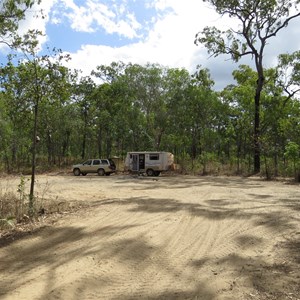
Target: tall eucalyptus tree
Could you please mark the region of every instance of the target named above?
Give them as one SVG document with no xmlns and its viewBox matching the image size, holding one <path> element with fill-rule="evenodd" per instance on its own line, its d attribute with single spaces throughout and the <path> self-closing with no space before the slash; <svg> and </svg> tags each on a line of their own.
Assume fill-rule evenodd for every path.
<svg viewBox="0 0 300 300">
<path fill-rule="evenodd" d="M 238 22 L 237 28 L 223 31 L 215 27 L 206 27 L 196 35 L 195 44 L 204 44 L 210 54 L 215 57 L 221 54 L 229 54 L 232 60 L 236 62 L 240 60 L 241 57 L 250 55 L 254 60 L 257 76 L 256 86 L 254 94 L 254 105 L 255 109 L 254 122 L 253 146 L 254 150 L 254 173 L 260 172 L 260 155 L 261 151 L 260 142 L 260 103 L 262 90 L 265 83 L 264 64 L 264 53 L 270 39 L 275 38 L 279 31 L 283 30 L 294 19 L 300 16 L 298 9 L 299 0 L 243 0 L 239 1 L 233 0 L 203 0 L 211 5 L 219 15 L 227 15 Z"/>
</svg>

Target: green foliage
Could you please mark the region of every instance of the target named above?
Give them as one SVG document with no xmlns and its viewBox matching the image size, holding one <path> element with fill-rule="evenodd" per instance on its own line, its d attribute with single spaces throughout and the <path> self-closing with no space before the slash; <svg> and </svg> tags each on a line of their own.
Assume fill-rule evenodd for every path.
<svg viewBox="0 0 300 300">
<path fill-rule="evenodd" d="M 65 120 L 64 116 L 68 108 L 66 104 L 70 99 L 70 92 L 72 75 L 65 67 L 61 66 L 61 62 L 64 58 L 59 51 L 55 53 L 57 59 L 46 56 L 33 58 L 16 66 L 10 60 L 6 67 L 0 69 L 2 93 L 3 97 L 0 103 L 4 108 L 6 122 L 0 128 L 6 132 L 5 145 L 3 149 L 2 155 L 5 159 L 8 171 L 17 167 L 22 166 L 26 167 L 30 165 L 30 154 L 32 150 L 32 144 L 33 136 L 37 135 L 44 141 L 43 145 L 48 151 L 48 160 L 50 164 L 53 162 L 54 148 L 52 136 L 56 134 L 61 134 L 60 128 L 64 128 L 68 130 L 67 126 L 63 126 Z M 37 123 L 36 134 L 33 133 L 35 121 L 35 111 L 38 107 L 39 113 L 36 119 Z M 67 143 L 62 135 L 60 143 Z"/>
<path fill-rule="evenodd" d="M 15 47 L 20 45 L 20 37 L 18 37 L 16 33 L 19 25 L 19 21 L 23 20 L 25 17 L 26 10 L 32 7 L 35 3 L 38 4 L 42 1 L 40 0 L 3 0 L 0 4 L 0 44 L 5 44 L 11 47 Z"/>
<path fill-rule="evenodd" d="M 7 171 L 25 172 L 31 164 L 32 139 L 34 110 L 38 103 L 37 131 L 40 141 L 36 144 L 37 158 L 37 170 L 45 170 L 49 167 L 69 165 L 78 160 L 94 157 L 124 157 L 127 151 L 159 150 L 172 152 L 184 171 L 199 174 L 215 174 L 219 172 L 229 174 L 250 174 L 253 170 L 253 119 L 255 114 L 253 94 L 256 88 L 257 73 L 248 66 L 242 65 L 232 73 L 237 83 L 226 87 L 220 94 L 213 90 L 214 83 L 207 69 L 199 67 L 192 76 L 185 69 L 173 69 L 151 64 L 144 66 L 133 64 L 114 63 L 109 66 L 99 66 L 94 74 L 103 81 L 95 83 L 90 76 L 79 79 L 75 75 L 62 66 L 60 60 L 55 61 L 47 56 L 24 62 L 16 66 L 9 62 L 1 71 L 0 121 L 1 143 L 0 162 Z M 267 171 L 270 176 L 277 176 L 284 173 L 286 169 L 284 151 L 288 140 L 299 142 L 300 130 L 299 122 L 300 112 L 299 102 L 292 97 L 284 95 L 284 90 L 277 82 L 279 71 L 276 69 L 264 70 L 265 82 L 261 95 L 261 107 L 260 145 Z"/>
<path fill-rule="evenodd" d="M 294 148 L 288 141 L 300 145 L 300 104 L 296 97 L 299 90 L 300 52 L 279 55 L 279 67 L 267 70 L 263 66 L 263 56 L 266 43 L 300 14 L 295 9 L 300 1 L 263 1 L 207 0 L 221 16 L 226 14 L 241 23 L 236 29 L 220 30 L 214 27 L 207 27 L 197 34 L 195 42 L 205 45 L 210 55 L 228 54 L 236 63 L 242 56 L 253 55 L 256 70 L 242 64 L 232 74 L 236 82 L 218 93 L 213 90 L 214 82 L 208 70 L 198 65 L 193 76 L 185 69 L 167 68 L 157 64 L 142 65 L 119 62 L 97 66 L 90 76 L 79 78 L 77 72 L 72 72 L 63 66 L 63 61 L 70 59 L 59 50 L 49 51 L 49 55 L 38 56 L 36 47 L 40 32 L 36 30 L 27 32 L 24 37 L 18 37 L 16 33 L 18 22 L 24 18 L 26 10 L 39 0 L 5 0 L 0 5 L 0 42 L 16 47 L 24 54 L 24 59 L 16 63 L 13 55 L 9 56 L 7 65 L 0 69 L 0 169 L 9 172 L 27 172 L 36 160 L 38 170 L 69 165 L 80 158 L 119 156 L 124 157 L 127 151 L 140 150 L 159 150 L 173 152 L 185 171 L 197 174 L 214 174 L 223 170 L 237 174 L 245 174 L 255 172 L 257 155 L 263 154 L 266 177 L 278 176 L 291 167 L 297 172 L 299 161 Z"/>
<path fill-rule="evenodd" d="M 300 145 L 294 142 L 290 142 L 286 145 L 285 149 L 285 153 L 284 153 L 286 158 L 291 160 L 293 165 L 293 170 L 296 182 L 300 182 Z"/>
<path fill-rule="evenodd" d="M 285 149 L 285 153 L 284 153 L 286 157 L 287 158 L 292 160 L 295 166 L 297 166 L 300 160 L 300 147 L 297 143 L 293 142 L 289 142 L 286 146 Z"/>
<path fill-rule="evenodd" d="M 300 90 L 299 85 L 300 87 L 300 51 L 297 51 L 291 54 L 281 54 L 279 57 L 279 61 L 277 69 L 276 68 L 278 78 L 277 81 L 279 85 L 279 86 L 283 87 L 288 94 L 290 98 L 297 94 Z"/>
<path fill-rule="evenodd" d="M 207 49 L 208 53 L 215 57 L 222 54 L 228 54 L 234 62 L 238 62 L 243 56 L 250 55 L 254 60 L 257 76 L 255 87 L 252 97 L 254 100 L 253 134 L 254 164 L 254 172 L 260 172 L 260 161 L 261 149 L 260 145 L 261 125 L 261 110 L 260 106 L 263 88 L 266 83 L 266 77 L 264 73 L 264 51 L 267 44 L 270 39 L 276 36 L 277 33 L 285 28 L 293 19 L 298 18 L 300 14 L 298 9 L 299 1 L 275 0 L 258 1 L 246 0 L 242 1 L 230 0 L 203 0 L 211 5 L 219 15 L 226 15 L 237 21 L 237 27 L 222 31 L 214 27 L 206 27 L 196 35 L 195 44 L 203 44 Z M 298 75 L 298 66 L 296 63 L 289 83 L 297 81 Z M 281 59 L 284 66 L 288 65 L 290 60 L 290 56 L 282 56 Z M 294 96 L 298 90 L 290 93 L 290 97 Z M 295 57 L 291 58 L 295 62 Z M 282 77 L 286 73 L 282 72 Z"/>
</svg>

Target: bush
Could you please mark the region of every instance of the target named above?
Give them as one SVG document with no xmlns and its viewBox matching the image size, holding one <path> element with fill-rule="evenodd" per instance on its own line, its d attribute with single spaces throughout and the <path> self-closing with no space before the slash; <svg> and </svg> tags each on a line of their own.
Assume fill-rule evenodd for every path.
<svg viewBox="0 0 300 300">
<path fill-rule="evenodd" d="M 300 148 L 298 144 L 294 142 L 290 142 L 286 145 L 285 150 L 285 156 L 286 158 L 291 160 L 293 165 L 294 176 L 296 181 L 299 182 L 300 182 L 300 155 L 299 157 L 300 152 Z"/>
<path fill-rule="evenodd" d="M 15 224 L 20 222 L 23 218 L 27 216 L 28 204 L 28 198 L 25 192 L 26 179 L 23 175 L 20 179 L 20 182 L 18 186 L 17 193 L 8 190 L 4 190 L 0 187 L 0 229 L 2 228 L 13 227 Z"/>
</svg>

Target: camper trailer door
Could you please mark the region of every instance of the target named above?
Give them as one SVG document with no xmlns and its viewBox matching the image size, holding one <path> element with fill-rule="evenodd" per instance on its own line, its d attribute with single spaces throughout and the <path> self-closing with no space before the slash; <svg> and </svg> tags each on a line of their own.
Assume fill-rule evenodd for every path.
<svg viewBox="0 0 300 300">
<path fill-rule="evenodd" d="M 138 156 L 140 155 L 136 154 L 131 154 L 131 160 L 132 168 L 131 166 L 132 171 L 139 171 L 139 161 Z"/>
<path fill-rule="evenodd" d="M 139 153 L 135 154 L 130 154 L 130 169 L 134 172 L 138 172 L 145 169 L 145 154 L 142 154 Z"/>
</svg>

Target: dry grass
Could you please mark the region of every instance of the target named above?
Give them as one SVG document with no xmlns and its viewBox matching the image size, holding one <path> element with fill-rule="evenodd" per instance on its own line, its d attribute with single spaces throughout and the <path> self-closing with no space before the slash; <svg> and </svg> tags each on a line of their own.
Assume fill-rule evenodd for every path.
<svg viewBox="0 0 300 300">
<path fill-rule="evenodd" d="M 0 184 L 0 236 L 6 235 L 12 232 L 19 231 L 30 230 L 42 223 L 55 219 L 64 214 L 79 210 L 84 206 L 86 206 L 82 201 L 62 201 L 58 198 L 52 199 L 44 197 L 49 189 L 49 184 L 48 182 L 42 186 L 36 183 L 40 192 L 35 194 L 34 203 L 34 214 L 32 218 L 30 218 L 28 213 L 29 207 L 29 196 L 27 192 L 29 183 L 29 180 L 22 176 L 20 176 L 20 182 L 16 190 L 9 189 L 8 184 L 5 184 L 5 177 L 1 177 L 4 178 Z"/>
</svg>

